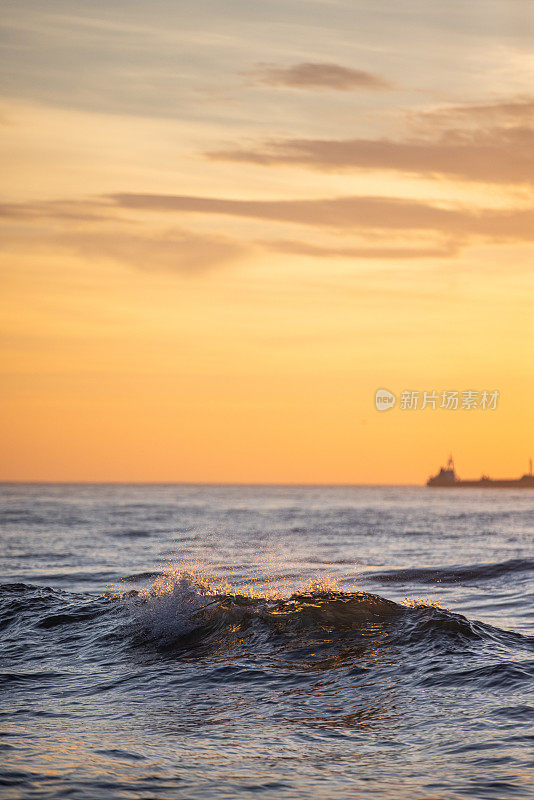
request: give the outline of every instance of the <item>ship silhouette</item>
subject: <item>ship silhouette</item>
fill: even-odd
[[[489,488],[527,488],[534,489],[534,478],[532,470],[532,458],[529,462],[529,472],[516,479],[493,479],[485,475],[477,480],[461,480],[456,474],[452,454],[448,460],[446,466],[441,468],[436,475],[429,477],[426,485],[430,487],[447,488],[462,488],[466,487]]]

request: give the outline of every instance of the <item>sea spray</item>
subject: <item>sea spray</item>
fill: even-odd
[[[150,587],[141,590],[135,598],[130,598],[129,603],[136,622],[156,640],[161,644],[171,644],[179,638],[192,632],[198,625],[198,613],[214,599],[211,586],[205,577],[188,570],[175,569],[158,577]]]
[[[160,574],[151,585],[138,591],[120,592],[119,597],[127,603],[136,624],[149,639],[164,647],[168,646],[211,623],[236,630],[253,617],[259,620],[270,629],[274,624],[278,631],[281,617],[286,617],[288,629],[299,630],[325,626],[341,629],[359,628],[377,617],[386,619],[400,610],[397,604],[360,591],[342,591],[334,578],[318,574],[298,586],[289,587],[286,583],[282,592],[272,585],[265,590],[254,590],[250,587],[235,587],[227,582],[218,583],[204,572],[175,566]]]

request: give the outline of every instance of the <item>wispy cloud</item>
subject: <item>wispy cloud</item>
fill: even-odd
[[[512,128],[498,128],[488,131],[471,131],[451,130],[443,134],[438,141],[415,139],[404,141],[361,139],[334,140],[326,139],[293,139],[269,142],[256,149],[239,148],[208,153],[212,159],[268,165],[285,164],[305,166],[317,170],[332,171],[362,169],[367,170],[385,170],[409,173],[430,177],[443,176],[462,180],[492,183],[534,184],[534,129],[516,127]]]
[[[391,83],[379,75],[359,69],[354,69],[333,63],[303,62],[287,67],[280,67],[270,63],[259,63],[255,69],[245,73],[254,83],[275,86],[303,89],[326,89],[343,91],[364,90],[384,90],[393,88]]]
[[[110,207],[108,202],[96,199],[90,200],[52,200],[36,202],[8,203],[0,203],[0,219],[19,221],[28,221],[51,220],[57,222],[90,222],[109,221],[110,217],[109,213]]]
[[[474,210],[463,207],[445,207],[410,199],[368,196],[351,196],[316,199],[270,200],[240,200],[210,197],[148,194],[117,193],[108,196],[119,208],[128,209],[225,215],[346,230],[350,231],[367,230],[425,230],[438,231],[450,236],[478,236],[492,241],[507,240],[534,241],[534,210],[492,209]]]
[[[460,105],[449,105],[415,112],[411,116],[418,127],[422,127],[426,123],[430,130],[435,130],[436,126],[445,127],[464,125],[481,125],[503,127],[519,125],[530,127],[534,126],[534,97],[528,96],[513,96],[492,102],[480,103],[467,103]]]
[[[442,258],[449,258],[459,254],[461,247],[461,242],[452,240],[433,246],[417,246],[395,247],[372,246],[358,247],[333,247],[318,245],[296,240],[272,240],[261,243],[267,248],[277,252],[294,255],[318,258],[371,259],[392,260]]]
[[[147,194],[118,193],[94,198],[7,204],[0,206],[0,215],[6,222],[2,249],[56,252],[68,252],[89,260],[110,260],[128,267],[145,271],[164,271],[186,276],[198,275],[237,263],[245,257],[257,255],[262,251],[322,259],[351,259],[401,260],[454,258],[465,248],[477,242],[534,242],[534,211],[513,209],[471,209],[460,206],[448,207],[411,199],[361,196],[314,199],[246,200],[211,197]],[[198,214],[217,215],[310,227],[328,238],[316,241],[296,236],[257,239],[248,234],[241,238],[200,232],[180,227],[154,229],[140,213],[155,211],[173,215]],[[327,241],[332,231],[337,239]],[[341,231],[346,241],[338,242]]]
[[[316,139],[291,138],[264,141],[255,146],[242,146],[206,153],[210,159],[252,163],[262,165],[294,165],[325,171],[370,170],[387,170],[427,177],[440,177],[488,183],[534,184],[534,98],[513,98],[502,102],[449,107],[411,115],[410,120],[415,129],[413,134],[398,139],[384,138]]]
[[[146,271],[164,271],[188,275],[197,275],[238,261],[253,249],[252,245],[225,236],[203,234],[179,228],[148,232],[139,227],[132,228],[129,220],[116,218],[113,214],[103,217],[74,211],[70,214],[64,210],[65,201],[52,203],[16,204],[0,207],[0,214],[11,222],[22,224],[22,229],[12,225],[2,235],[3,249],[39,251],[66,252],[91,260],[110,260],[129,267]],[[34,229],[33,235],[28,237],[28,225]],[[72,201],[72,207],[76,209],[77,201]]]
[[[249,249],[243,244],[225,237],[203,235],[189,231],[176,229],[151,235],[133,235],[129,232],[98,232],[61,234],[55,238],[55,243],[88,258],[107,258],[123,264],[147,271],[163,271],[180,273],[186,275],[196,275],[238,261]]]

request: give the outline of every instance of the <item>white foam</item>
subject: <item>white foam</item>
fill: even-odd
[[[210,602],[211,586],[203,577],[188,570],[175,570],[161,576],[148,588],[141,591],[136,598],[129,601],[132,612],[136,621],[150,637],[162,644],[171,644],[179,638],[192,632],[199,624],[199,612]]]

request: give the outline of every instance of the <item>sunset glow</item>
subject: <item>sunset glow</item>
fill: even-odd
[[[4,3],[3,95],[0,102],[2,335],[2,480],[347,483],[420,483],[453,451],[461,475],[521,475],[534,448],[532,368],[534,257],[534,133],[533,58],[527,33],[530,4],[505,0],[471,3],[453,13],[417,2],[386,11],[367,1],[270,3],[268,19],[263,4],[155,3],[89,3],[21,1]],[[499,390],[496,410],[375,410],[374,393],[381,386],[399,395],[404,390]]]

